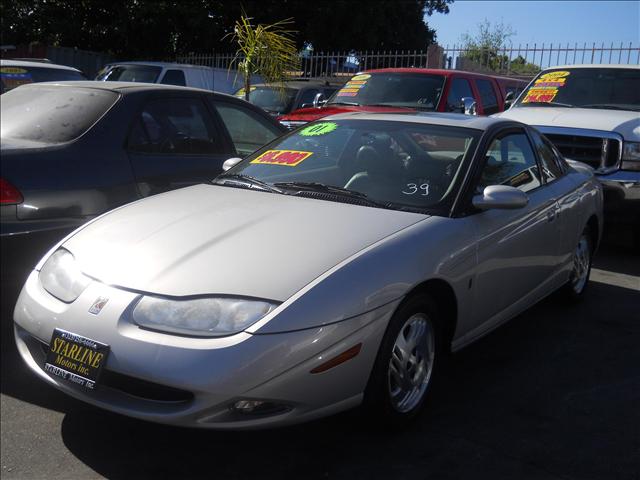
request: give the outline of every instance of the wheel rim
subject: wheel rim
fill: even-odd
[[[573,256],[573,267],[571,284],[575,293],[581,293],[585,286],[587,281],[589,271],[590,257],[589,243],[587,238],[583,235],[579,241]]]
[[[419,313],[410,317],[400,330],[394,343],[388,369],[388,386],[392,407],[402,413],[410,411],[419,405],[427,389],[432,374],[435,351],[434,331],[431,320],[424,314]]]

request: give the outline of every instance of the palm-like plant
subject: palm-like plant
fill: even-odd
[[[255,74],[262,76],[265,82],[276,84],[284,95],[284,81],[289,73],[300,69],[300,61],[295,42],[292,37],[296,32],[287,28],[294,21],[290,19],[283,20],[270,25],[261,25],[253,26],[250,19],[244,13],[236,23],[232,34],[232,41],[236,42],[238,46],[233,64],[237,66],[238,74],[242,75],[244,80],[244,90],[245,100],[248,100],[250,89],[250,77]]]

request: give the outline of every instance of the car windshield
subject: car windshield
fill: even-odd
[[[380,105],[385,106],[407,107],[428,110],[436,110],[445,82],[444,76],[427,74],[411,73],[386,73],[367,73],[354,76],[339,90],[333,95],[328,104]]]
[[[109,67],[98,73],[95,80],[106,81],[120,81],[133,82],[156,83],[162,68],[158,66],[142,65],[118,65]]]
[[[568,68],[548,70],[539,75],[529,86],[516,102],[515,107],[537,106],[546,105],[553,106],[640,111],[640,69],[610,68],[595,68]]]
[[[457,127],[441,126],[412,122],[353,119],[315,122],[276,140],[219,177],[215,182],[235,186],[243,181],[254,184],[255,188],[289,194],[313,196],[324,200],[366,204],[367,200],[373,206],[405,210],[419,210],[442,205],[446,198],[452,197],[453,187],[461,169],[462,161],[474,140],[479,137],[481,131]]]
[[[251,86],[249,94],[249,102],[271,113],[280,114],[285,113],[291,110],[294,102],[297,90],[289,88],[282,90],[275,87],[263,86]],[[245,89],[241,87],[235,94],[236,97],[243,99],[245,98]]]
[[[34,67],[28,67],[0,66],[1,93],[11,90],[16,87],[24,84],[54,81],[62,81],[87,80],[82,74],[76,71],[58,68]]]
[[[85,132],[115,103],[119,96],[116,92],[90,88],[59,87],[42,85],[17,88],[4,94],[0,103],[0,123],[2,140],[24,140],[45,144],[55,144],[67,142],[76,139]]]

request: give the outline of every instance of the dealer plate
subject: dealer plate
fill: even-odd
[[[96,341],[61,329],[55,329],[52,336],[45,362],[44,369],[49,373],[89,389],[94,389],[103,368],[106,363],[110,349],[108,345]]]

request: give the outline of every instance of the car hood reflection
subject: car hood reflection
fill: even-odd
[[[341,261],[377,241],[423,219],[425,215],[213,185],[199,185],[151,197],[113,211],[80,231],[63,245],[74,254],[84,273],[104,283],[129,289],[171,296],[218,294],[238,295],[284,301],[308,283]]]

